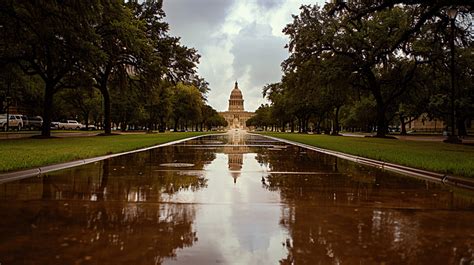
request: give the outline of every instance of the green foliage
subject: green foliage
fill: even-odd
[[[0,85],[1,108],[5,110],[6,94],[14,95],[21,105],[32,105],[34,115],[40,114],[38,109],[42,109],[45,124],[49,124],[52,119],[81,117],[86,124],[91,120],[102,125],[106,134],[111,133],[111,123],[120,124],[123,130],[132,127],[144,127],[152,129],[158,126],[161,132],[165,130],[172,113],[172,105],[173,87],[179,82],[194,86],[199,93],[199,98],[204,101],[210,85],[195,73],[200,56],[194,48],[189,48],[180,44],[180,38],[168,35],[169,27],[164,20],[165,14],[162,8],[162,1],[132,1],[126,2],[118,0],[77,1],[60,2],[47,0],[29,2],[8,0],[0,2],[0,60],[1,64],[0,75],[14,76],[10,70],[14,69],[15,85],[8,84],[16,91],[7,91],[5,83]],[[194,123],[198,123],[203,119],[200,108],[205,104],[198,104],[194,92],[191,104],[185,115]],[[25,86],[24,75],[30,75],[34,81]],[[100,101],[91,88],[95,87],[103,95]],[[44,126],[42,135],[50,136],[49,126]],[[42,100],[28,101],[27,98],[37,98],[43,96]],[[25,93],[19,93],[20,87],[26,87]],[[38,85],[42,87],[43,93],[37,92]],[[179,109],[176,103],[174,108]]]
[[[270,126],[274,124],[273,120],[272,119],[273,117],[271,111],[272,111],[271,107],[267,104],[263,105],[263,103],[255,112],[254,116],[247,120],[246,125],[247,126],[251,126],[264,128],[266,130],[268,126]]]
[[[173,88],[172,103],[172,115],[174,122],[174,130],[176,131],[178,127],[180,121],[199,121],[202,117],[201,109],[204,105],[203,99],[199,90],[195,86],[191,85],[186,85],[180,82]]]
[[[54,94],[62,88],[72,86],[72,82],[78,80],[80,60],[89,61],[102,56],[94,42],[97,36],[92,26],[98,22],[96,15],[102,9],[102,5],[97,1],[91,1],[86,3],[82,1],[71,1],[61,2],[44,0],[38,1],[15,1],[8,0],[0,2],[0,33],[2,37],[0,43],[0,62],[8,64],[15,64],[21,68],[26,75],[36,75],[43,81],[44,93],[43,120],[46,125],[51,121],[51,112]],[[43,126],[42,132],[44,136],[50,136],[49,126]]]
[[[472,118],[472,82],[465,81],[472,78],[472,60],[465,60],[473,56],[468,54],[472,46],[473,37],[472,10],[459,3],[452,3],[459,11],[458,19],[452,25],[446,14],[447,2],[433,4],[424,3],[423,8],[416,6],[416,1],[405,5],[397,5],[392,1],[340,2],[336,4],[327,3],[322,8],[316,5],[302,5],[299,14],[293,17],[293,22],[287,25],[283,31],[289,38],[288,48],[291,55],[282,63],[284,74],[280,83],[264,86],[264,94],[271,102],[272,122],[278,124],[284,129],[287,123],[298,123],[299,132],[305,132],[311,129],[310,122],[318,133],[322,129],[329,131],[327,123],[331,118],[333,134],[337,134],[340,114],[345,125],[354,129],[377,130],[377,136],[384,137],[390,123],[403,125],[428,111],[430,116],[446,118],[451,111],[449,107],[450,97],[450,51],[449,40],[454,37],[457,51],[455,59],[455,73],[457,82],[455,100],[456,110],[460,131],[464,122]],[[372,102],[366,102],[370,98]]]
[[[376,104],[372,97],[362,97],[360,100],[356,101],[351,105],[347,105],[343,111],[345,116],[342,121],[346,128],[362,128],[364,131],[371,132],[373,127],[375,126],[376,118]]]
[[[204,134],[196,132],[188,133],[141,134],[120,135],[104,137],[103,136],[55,138],[51,139],[36,139],[4,140],[0,141],[0,149],[5,151],[0,152],[0,171],[9,171],[37,167],[58,163],[99,156],[114,153],[118,153],[142,148],[189,137]]]
[[[211,130],[214,128],[222,127],[226,127],[228,125],[226,120],[225,120],[223,116],[219,115],[219,113],[209,105],[204,105],[202,109],[202,123],[200,123],[208,129],[206,130]]]
[[[268,135],[314,146],[378,160],[443,173],[457,176],[474,177],[474,147],[465,145],[461,146],[453,145],[440,142],[418,141],[408,141],[385,139],[370,138],[350,137],[333,137],[325,135],[311,135],[275,133],[265,133]]]

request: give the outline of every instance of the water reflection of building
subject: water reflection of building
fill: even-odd
[[[228,156],[228,167],[234,180],[234,183],[236,183],[238,177],[240,177],[240,172],[242,168],[243,162],[243,153],[241,152],[237,153],[229,153]]]
[[[229,146],[225,147],[223,152],[228,155],[228,168],[233,178],[235,183],[240,176],[243,163],[243,154],[249,152],[249,147],[245,145],[245,134],[240,132],[231,132],[229,138]]]
[[[229,106],[228,111],[220,112],[220,113],[228,123],[228,129],[246,129],[246,121],[251,118],[254,114],[253,112],[249,112],[244,110],[244,103],[243,96],[241,91],[238,87],[238,83],[236,81],[234,88],[231,92],[229,100]]]

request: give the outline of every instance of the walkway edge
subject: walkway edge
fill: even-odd
[[[39,176],[43,174],[58,170],[65,169],[82,165],[88,164],[99,161],[119,156],[140,152],[167,146],[172,145],[199,138],[210,134],[203,134],[205,135],[200,135],[186,138],[143,148],[124,152],[114,154],[106,155],[90,158],[83,159],[51,165],[35,168],[23,170],[0,174],[0,183],[8,182],[22,179],[35,176]]]
[[[401,165],[367,158],[348,154],[346,153],[325,149],[293,141],[261,134],[253,134],[255,135],[259,135],[270,139],[279,141],[322,153],[334,156],[362,164],[382,169],[424,179],[463,188],[472,189],[474,190],[474,180],[465,178],[452,176],[439,173],[405,166]]]

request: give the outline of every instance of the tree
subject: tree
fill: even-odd
[[[415,21],[410,27],[404,29],[403,33],[398,36],[394,49],[399,45],[407,41],[411,38],[419,33],[424,25],[433,21],[433,18],[437,17],[442,19],[446,17],[445,11],[450,8],[454,8],[463,13],[466,14],[472,13],[474,6],[471,0],[383,0],[381,1],[350,1],[348,4],[347,1],[337,1],[333,4],[330,4],[328,14],[333,15],[338,12],[349,11],[350,16],[346,17],[350,20],[358,20],[364,17],[373,15],[374,13],[386,11],[398,6],[408,6],[415,7],[416,12]],[[437,30],[443,31],[443,28],[438,28]]]
[[[93,113],[97,113],[100,112],[101,101],[100,92],[96,90],[91,86],[85,88],[69,89],[65,89],[59,92],[59,95],[62,100],[67,103],[68,107],[67,112],[70,112],[69,117],[73,116],[74,113],[80,113],[83,122],[84,122],[86,130],[89,128],[89,123]]]
[[[293,132],[294,130],[293,122],[294,116],[291,108],[292,104],[291,100],[288,96],[288,88],[283,81],[278,83],[268,84],[264,86],[263,91],[263,96],[267,98],[271,103],[271,114],[275,122],[279,125],[282,132],[285,131],[286,126],[289,122]]]
[[[147,101],[149,117],[149,128],[157,119],[159,123],[159,130],[164,131],[166,127],[166,121],[170,114],[172,89],[179,81],[188,84],[192,84],[200,90],[202,99],[205,99],[205,95],[209,90],[207,82],[196,75],[196,66],[200,57],[195,49],[184,46],[179,43],[180,38],[169,36],[169,25],[163,21],[165,14],[162,8],[162,1],[145,1],[144,3],[130,2],[128,4],[133,11],[135,16],[144,26],[144,31],[147,41],[151,47],[151,55],[143,59],[142,66],[142,70],[138,76],[141,81],[144,93],[147,97]]]
[[[344,56],[334,55],[321,60],[321,64],[318,68],[319,82],[318,81],[321,91],[321,100],[327,102],[326,106],[333,117],[333,129],[331,135],[339,135],[340,127],[339,121],[341,108],[345,105],[349,98],[352,86],[350,79],[340,77],[345,75],[348,71],[346,68],[351,69],[351,63]]]
[[[409,88],[408,84],[412,79],[418,65],[423,62],[418,61],[416,56],[406,52],[398,42],[398,38],[413,22],[413,10],[399,7],[377,13],[368,18],[362,18],[356,21],[346,20],[347,15],[342,13],[337,16],[327,15],[330,7],[328,4],[324,9],[314,6],[302,6],[300,15],[294,17],[294,21],[283,30],[290,38],[289,48],[292,54],[283,64],[284,69],[300,71],[300,66],[307,60],[319,61],[328,56],[336,56],[344,59],[347,63],[343,70],[344,74],[353,79],[352,87],[369,91],[373,96],[377,104],[377,137],[384,137],[387,131],[389,117],[388,113],[393,107],[397,98],[404,94]]]
[[[92,43],[96,36],[91,25],[97,23],[95,15],[100,8],[98,1],[86,2],[76,0],[63,2],[43,0],[39,1],[22,1],[6,0],[0,2],[0,33],[2,37],[0,43],[0,62],[7,63],[16,63],[27,75],[38,75],[44,84],[43,118],[42,137],[50,137],[51,112],[53,105],[53,97],[61,88],[74,86],[75,76],[78,72],[79,61],[100,57],[99,52]]]
[[[349,128],[353,131],[357,130],[361,130],[367,132],[372,132],[375,126],[377,117],[376,116],[376,102],[370,94],[369,96],[363,96],[358,100],[353,101],[352,104],[345,105],[345,109],[342,110],[343,114],[342,122],[346,128]]]
[[[95,44],[101,51],[104,57],[84,63],[84,68],[89,72],[94,80],[94,86],[101,92],[103,97],[104,117],[104,134],[107,135],[111,134],[111,104],[109,82],[112,76],[135,74],[139,67],[140,56],[146,57],[147,52],[146,39],[140,23],[133,15],[131,10],[124,5],[122,0],[110,0],[104,2],[103,8],[98,15],[100,19],[94,28],[99,37]]]
[[[201,130],[202,131],[204,125],[208,131],[212,130],[213,127],[227,126],[227,123],[225,119],[220,115],[219,115],[217,111],[210,106],[208,105],[204,105],[202,109]]]
[[[271,126],[275,124],[271,114],[272,108],[272,107],[267,104],[262,104],[255,112],[254,116],[247,120],[246,125],[246,126],[251,127],[249,126],[261,127],[265,130],[267,130],[269,126]]]
[[[197,88],[191,85],[186,85],[180,82],[176,86],[173,91],[172,100],[172,117],[174,121],[174,130],[177,131],[179,126],[180,122],[184,121],[186,125],[185,127],[187,128],[187,121],[195,122],[199,121],[202,116],[201,109],[204,104],[202,99],[201,94]]]

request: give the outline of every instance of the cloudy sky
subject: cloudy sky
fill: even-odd
[[[288,57],[288,51],[284,47],[288,40],[282,33],[284,26],[292,21],[291,14],[298,14],[301,4],[323,4],[325,0],[164,0],[164,9],[167,15],[166,21],[170,24],[171,35],[180,36],[182,44],[196,48],[201,56],[198,73],[210,83],[211,91],[208,96],[208,103],[218,111],[227,110],[229,95],[237,79],[244,96],[246,111],[254,111],[261,104],[265,102],[262,96],[262,89],[265,84],[281,81],[281,62]]]

